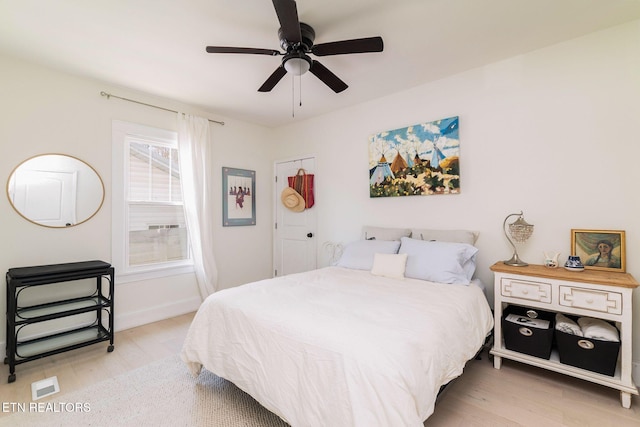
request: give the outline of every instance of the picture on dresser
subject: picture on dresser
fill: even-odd
[[[625,231],[617,230],[597,230],[571,229],[571,254],[574,256],[579,256],[583,264],[586,269],[602,270],[620,272],[625,272]]]

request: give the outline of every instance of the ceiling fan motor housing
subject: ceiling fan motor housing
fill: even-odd
[[[278,29],[278,35],[282,49],[288,53],[294,50],[299,50],[303,52],[308,52],[312,47],[314,43],[315,37],[315,31],[310,25],[300,22],[301,37],[301,41],[300,46],[297,46],[288,41],[284,38],[282,28]]]

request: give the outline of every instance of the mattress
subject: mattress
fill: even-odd
[[[475,355],[493,326],[493,317],[482,289],[474,282],[467,286],[435,283],[416,279],[395,279],[373,275],[369,272],[336,267],[327,268],[260,281],[217,292],[206,299],[197,313],[187,335],[181,355],[194,376],[203,368],[234,383],[271,411],[293,426],[360,426],[364,427],[419,426],[432,413],[439,388],[463,373],[464,364]]]

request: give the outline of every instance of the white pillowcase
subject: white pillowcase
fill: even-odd
[[[475,259],[478,249],[470,244],[434,241],[426,241],[402,237],[399,253],[406,253],[408,256],[405,271],[405,277],[449,284],[459,284],[468,285],[475,271]]]
[[[395,278],[404,278],[406,263],[408,256],[407,254],[386,254],[376,253],[374,256],[374,261],[371,273],[374,275]]]
[[[344,249],[341,257],[336,266],[347,268],[362,270],[372,270],[374,262],[374,257],[376,253],[389,254],[397,254],[400,245],[400,241],[368,240],[359,240],[347,244]]]

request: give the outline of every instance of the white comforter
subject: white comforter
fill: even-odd
[[[181,356],[193,374],[198,375],[202,367],[232,382],[251,395],[265,407],[295,427],[359,426],[370,427],[420,426],[433,411],[436,397],[440,387],[461,374],[466,361],[472,358],[481,346],[493,325],[492,315],[482,290],[473,283],[468,286],[440,284],[412,279],[393,279],[372,275],[366,271],[329,267],[313,271],[265,280],[217,292],[206,299],[196,315],[188,333]]]

